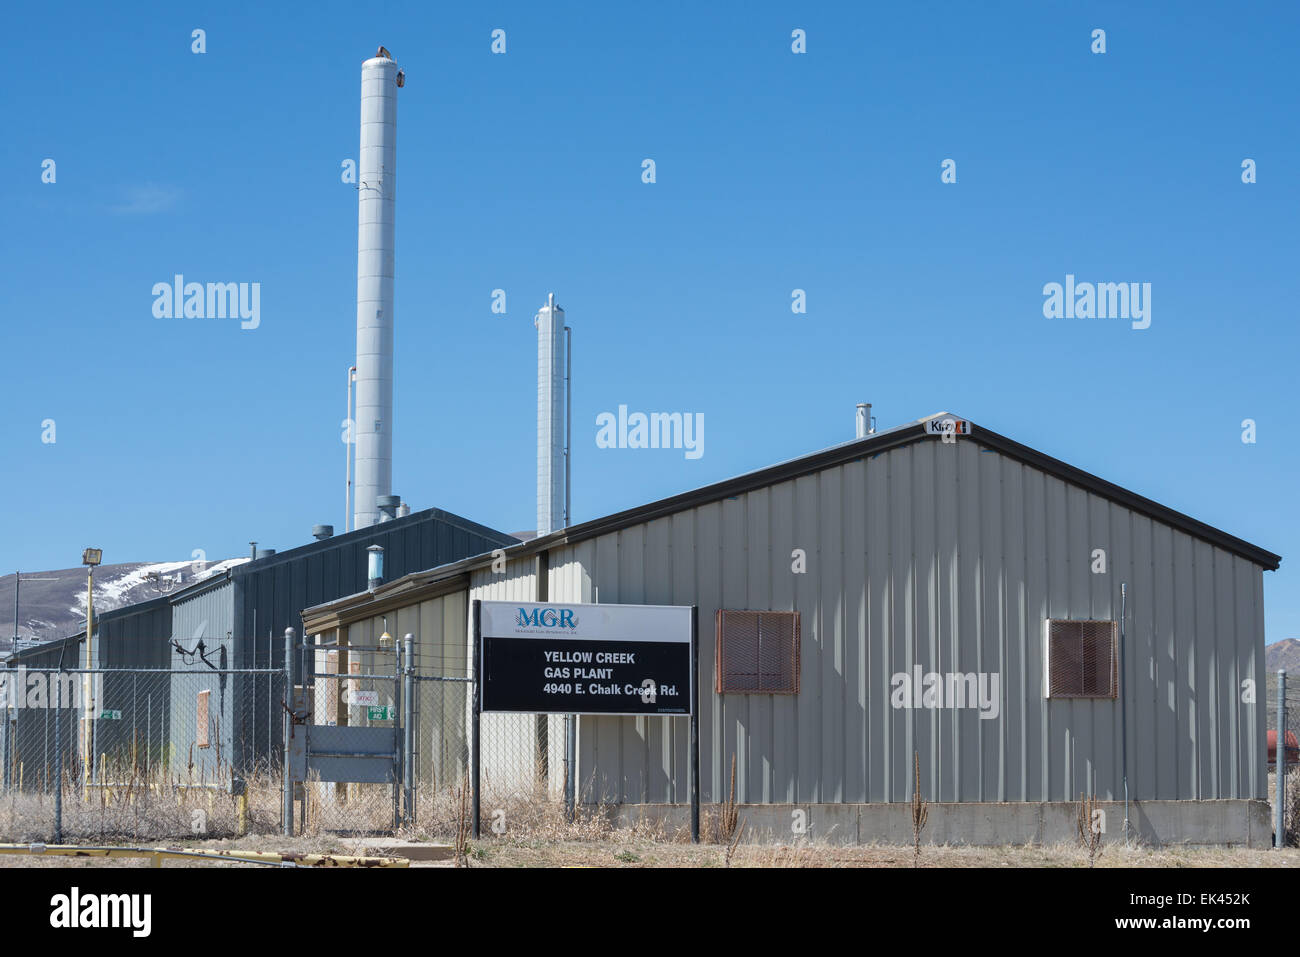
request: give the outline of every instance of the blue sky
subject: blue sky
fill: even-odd
[[[250,539],[281,549],[307,542],[312,523],[343,525],[345,371],[355,355],[356,190],[340,181],[341,161],[357,157],[360,63],[384,43],[408,75],[399,99],[394,490],[416,508],[437,505],[510,532],[535,526],[535,311],[553,289],[575,332],[574,512],[579,522],[849,439],[855,402],[872,401],[882,428],[947,409],[1285,556],[1281,571],[1265,574],[1268,641],[1300,635],[1300,513],[1291,505],[1300,456],[1290,417],[1296,393],[1297,49],[1300,9],[1294,4],[961,3],[869,5],[745,3],[600,6],[316,4],[307,12],[260,5],[24,4],[8,9],[0,36],[4,137],[0,145],[5,375],[1,378],[0,569],[75,566],[85,544],[101,545],[108,563],[243,555]],[[261,282],[261,325],[153,318],[151,286],[180,272],[192,280]],[[704,413],[705,455],[596,448],[595,415],[618,408]],[[1042,286],[1070,273],[1082,280],[1152,283],[1152,322],[1044,318]],[[807,290],[807,314],[790,312],[792,289]],[[940,162],[957,161],[957,184],[940,183]],[[507,54],[490,53],[492,29],[506,30]],[[792,29],[806,30],[808,53],[791,53]],[[1258,183],[1241,183],[1242,159],[1256,160]],[[506,316],[490,312],[494,288],[507,292]],[[207,53],[191,53],[192,29],[206,30]],[[1257,443],[1241,442],[1244,418],[1257,421]],[[1106,30],[1106,53],[1090,52],[1093,29]],[[657,183],[640,181],[645,157],[656,160]],[[41,443],[42,420],[55,419],[57,442]],[[56,160],[56,183],[41,183],[43,159]]]

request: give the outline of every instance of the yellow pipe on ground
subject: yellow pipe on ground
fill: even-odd
[[[411,865],[409,859],[397,857],[366,857],[325,854],[300,854],[235,850],[198,850],[190,851],[179,848],[158,848],[26,844],[0,844],[0,854],[27,854],[38,856],[125,858],[152,857],[155,866],[160,866],[163,858],[193,858],[273,865],[312,867],[407,868]]]

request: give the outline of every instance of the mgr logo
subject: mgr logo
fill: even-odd
[[[573,629],[577,627],[578,622],[572,609],[562,609],[544,608],[528,610],[519,607],[517,624],[521,627],[562,628]]]

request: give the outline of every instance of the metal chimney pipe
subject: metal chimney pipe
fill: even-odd
[[[378,545],[372,545],[367,548],[368,556],[368,589],[373,591],[383,583],[383,547]]]
[[[312,534],[315,539],[319,541],[325,540],[333,536],[335,528],[331,525],[314,525],[312,528]]]
[[[872,405],[869,403],[858,403],[856,411],[856,438],[864,438],[875,431],[872,422],[871,411]]]
[[[384,522],[393,520],[397,516],[397,511],[400,505],[400,496],[394,495],[379,495],[376,500],[376,507],[379,514],[379,522]]]
[[[564,310],[556,304],[553,292],[534,319],[538,333],[538,410],[537,535],[543,536],[564,526],[566,517],[565,488],[566,457],[565,453],[566,423],[566,351]]]
[[[381,54],[365,61],[362,67],[360,145],[358,164],[359,213],[357,295],[356,420],[353,435],[356,440],[354,529],[372,526],[378,519],[376,497],[391,494],[393,408],[393,353],[395,230],[397,65],[381,47]]]

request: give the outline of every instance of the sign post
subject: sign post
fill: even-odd
[[[482,684],[481,669],[479,663],[482,640],[481,611],[482,602],[476,599],[473,604],[473,682],[472,695],[473,699],[472,718],[472,828],[471,832],[474,839],[480,839],[480,771],[481,767],[480,750],[481,739],[480,732],[480,719],[482,699]]]
[[[473,744],[474,836],[478,837],[481,712],[500,713],[681,716],[690,718],[689,776],[692,841],[699,841],[698,676],[698,609],[692,606],[509,602],[475,600],[473,609],[475,674],[472,725]]]

